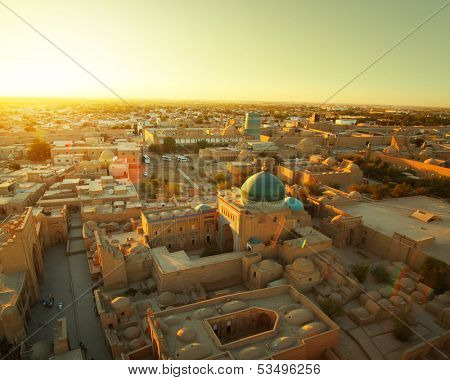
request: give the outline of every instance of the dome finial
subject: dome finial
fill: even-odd
[[[261,170],[265,172],[269,171],[268,170],[268,168],[267,164],[263,164],[262,169]]]

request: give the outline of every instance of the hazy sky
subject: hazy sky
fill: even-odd
[[[447,0],[343,0],[339,1],[301,0],[87,0],[0,0],[9,6],[124,98],[297,101],[316,102],[323,101],[443,4]],[[448,7],[338,95],[332,102],[450,106],[450,5]],[[0,4],[0,96],[57,96],[108,97],[114,96]]]

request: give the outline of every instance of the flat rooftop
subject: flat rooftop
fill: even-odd
[[[217,263],[239,259],[247,254],[247,251],[241,252],[236,252],[224,253],[202,258],[190,258],[184,250],[171,253],[166,250],[156,249],[151,249],[150,251],[154,258],[163,272],[166,273],[177,272],[183,270],[210,265]]]
[[[257,347],[262,353],[262,358],[274,355],[277,351],[273,350],[273,345],[279,336],[295,338],[295,342],[290,348],[303,344],[303,339],[298,339],[298,325],[287,322],[283,316],[283,312],[300,308],[309,310],[313,320],[322,322],[326,326],[324,334],[339,327],[327,317],[304,296],[290,286],[286,285],[280,287],[255,290],[218,297],[208,300],[155,313],[154,318],[164,321],[169,317],[177,316],[182,322],[176,328],[172,328],[163,334],[168,346],[169,355],[176,359],[176,353],[187,344],[177,339],[177,331],[182,328],[196,331],[196,342],[207,345],[211,350],[208,356],[214,356],[223,354],[228,351],[233,359],[241,358],[242,351],[247,347]],[[242,306],[233,312],[250,308],[259,308],[275,312],[279,319],[274,334],[246,339],[228,349],[219,347],[208,332],[205,322],[206,319],[220,317],[228,314],[226,310],[233,302],[241,302]],[[205,318],[199,317],[200,314],[206,314]]]
[[[407,236],[417,241],[424,240],[434,237],[435,240],[422,249],[426,254],[444,262],[450,265],[450,204],[443,200],[422,196],[415,196],[399,198],[387,199],[377,202],[358,202],[342,204],[337,207],[352,216],[363,216],[363,224],[388,236],[392,236],[397,233]],[[439,218],[428,223],[410,216],[417,210],[422,210],[436,215]]]

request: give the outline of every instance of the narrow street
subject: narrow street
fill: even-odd
[[[28,327],[29,344],[42,340],[53,340],[53,329],[56,324],[56,320],[63,317],[67,318],[68,334],[72,349],[78,347],[82,341],[87,348],[86,359],[111,359],[105,343],[99,320],[94,311],[95,303],[94,303],[87,257],[83,247],[81,218],[79,214],[71,214],[69,225],[69,239],[68,250],[65,244],[61,244],[50,247],[45,250],[44,279],[40,285],[41,297],[48,299],[52,294],[55,299],[55,305],[51,308],[47,308],[38,303],[32,307],[32,317]],[[58,302],[62,302],[65,310],[61,313],[57,308]]]
[[[106,346],[101,328],[100,322],[94,311],[95,305],[91,288],[91,282],[87,258],[83,247],[82,232],[82,223],[80,214],[70,214],[69,226],[70,247],[67,253],[69,271],[75,309],[75,317],[79,339],[87,348],[86,359],[109,359],[111,358]]]

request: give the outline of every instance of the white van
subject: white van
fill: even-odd
[[[178,156],[177,159],[179,162],[189,162],[189,158],[185,156]]]
[[[170,156],[164,155],[162,157],[163,162],[164,161],[171,161],[172,159]]]

